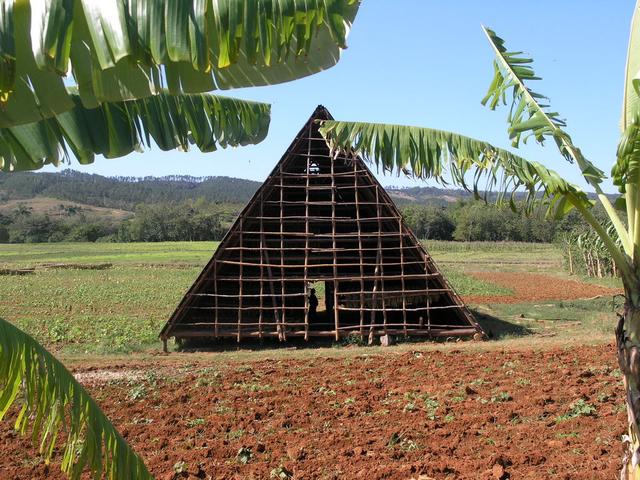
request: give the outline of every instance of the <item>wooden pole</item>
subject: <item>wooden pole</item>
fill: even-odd
[[[335,335],[335,340],[338,341],[340,337],[339,324],[338,290],[339,284],[337,280],[338,275],[337,264],[336,223],[335,219],[336,213],[336,186],[335,182],[334,159],[330,157],[331,173],[331,197],[332,213],[331,217],[332,231],[332,244],[333,266],[333,274],[334,278],[333,285],[333,294],[334,298],[333,301],[334,313]]]
[[[304,270],[303,277],[305,296],[305,334],[304,338],[307,342],[309,339],[309,306],[308,295],[309,293],[307,288],[309,279],[308,278],[309,246],[309,235],[310,231],[309,226],[309,198],[311,155],[311,141],[307,140],[307,152],[305,178],[306,183],[305,194],[305,241]],[[312,126],[310,123],[308,135],[311,137],[311,130]]]
[[[260,273],[259,286],[259,304],[258,335],[261,341],[263,338],[263,319],[264,297],[264,277],[263,254],[266,250],[266,246],[264,243],[264,234],[261,232],[260,241],[260,264],[259,269]],[[262,221],[264,207],[263,192],[261,189],[260,198],[260,218],[259,222],[260,226],[260,231],[263,232],[263,219]]]
[[[400,254],[401,286],[402,291],[405,292],[404,265],[404,252],[403,246],[404,242],[403,227],[403,222],[401,216],[398,221],[399,238],[400,250]],[[404,331],[404,335],[407,336],[407,323],[406,300],[406,296],[404,293],[402,296],[402,308]]]
[[[279,338],[282,342],[286,340],[286,309],[285,288],[285,283],[284,279],[285,275],[284,262],[284,211],[283,213],[284,205],[283,201],[284,189],[284,179],[282,163],[279,170],[280,180],[280,203],[279,207],[280,215],[280,261],[281,267],[280,271],[281,287],[281,304],[282,308],[281,313],[281,325],[279,331]]]
[[[375,322],[375,318],[377,307],[376,301],[377,299],[377,291],[379,274],[379,264],[381,257],[379,250],[376,257],[378,265],[376,265],[374,272],[374,286],[372,291],[371,302],[370,326],[368,340],[368,344],[372,346],[374,338]],[[363,308],[362,304],[360,308]]]
[[[239,242],[240,246],[239,257],[240,258],[239,273],[238,313],[237,320],[237,342],[239,343],[241,339],[243,303],[243,286],[244,282],[243,275],[243,262],[244,254],[243,233],[243,219],[241,216],[239,220],[240,221]]]
[[[365,302],[364,293],[364,274],[365,276],[363,261],[364,261],[363,257],[362,230],[360,214],[360,209],[359,194],[358,181],[357,164],[355,160],[353,161],[354,173],[354,188],[356,216],[359,260],[360,280],[360,327],[360,332],[361,340],[364,340],[364,306]]]
[[[382,298],[381,298],[383,318],[383,329],[386,336],[387,334],[387,315],[385,299],[384,260],[382,253],[382,225],[380,207],[381,209],[380,200],[380,188],[376,188],[375,194],[378,223],[378,250],[380,257],[380,273],[381,279],[380,279]]]
[[[219,338],[219,320],[218,297],[218,289],[217,268],[217,264],[215,259],[212,266],[213,271],[213,275],[214,295],[215,295],[214,300],[214,332],[215,338]]]

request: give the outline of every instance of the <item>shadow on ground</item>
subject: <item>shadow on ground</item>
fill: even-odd
[[[506,338],[520,337],[534,334],[534,331],[522,325],[516,324],[474,309],[471,310],[474,316],[485,332],[491,340],[498,340]]]
[[[351,346],[367,346],[367,339],[362,339],[358,334],[337,340],[331,338],[321,339],[314,339],[307,341],[298,337],[287,339],[286,343],[274,339],[262,339],[244,338],[240,344],[235,339],[229,338],[215,340],[211,339],[194,339],[186,340],[177,345],[177,349],[184,352],[203,351],[215,352],[217,351],[291,349],[295,350],[321,348],[347,348]],[[491,340],[499,340],[507,337],[511,338],[532,335],[533,331],[525,327],[476,310],[472,310],[475,317]],[[397,344],[421,344],[447,343],[459,341],[457,337],[437,338],[424,338],[395,336],[393,340]],[[380,339],[376,337],[373,346],[380,346]]]

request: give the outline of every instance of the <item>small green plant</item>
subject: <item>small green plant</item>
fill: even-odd
[[[152,423],[153,421],[152,419],[141,417],[135,417],[132,422],[133,424],[140,425],[147,425]]]
[[[470,385],[479,386],[485,385],[490,383],[482,378],[477,378],[479,379],[475,379],[470,382]]]
[[[143,384],[138,384],[132,387],[131,387],[128,393],[127,397],[131,400],[139,400],[146,397],[148,393],[147,390],[146,386]]]
[[[410,439],[402,439],[399,446],[404,451],[411,452],[419,449],[419,445],[414,441]]]
[[[272,390],[272,386],[268,384],[253,383],[241,382],[236,382],[233,386],[240,389],[251,392],[261,392],[268,391]]]
[[[515,383],[520,386],[526,386],[531,384],[531,382],[529,379],[525,378],[519,378],[517,379],[516,379]]]
[[[402,439],[402,435],[398,432],[394,432],[391,436],[387,444],[387,447],[391,447],[391,448],[399,444]]]
[[[196,419],[191,419],[187,420],[186,425],[187,427],[192,428],[198,426],[204,425],[205,423],[205,419],[201,418],[194,418]]]
[[[249,463],[253,456],[253,454],[251,448],[247,447],[241,447],[238,451],[237,455],[236,456],[236,460],[238,463],[245,464]]]
[[[151,389],[155,389],[157,387],[158,379],[156,372],[152,370],[148,371],[145,371],[144,378],[146,382]]]
[[[454,421],[455,419],[455,415],[453,414],[447,414],[444,418],[445,423],[450,423]]]
[[[495,403],[498,402],[507,402],[512,400],[513,399],[511,395],[507,392],[500,392],[495,395],[491,397],[491,401]]]
[[[243,437],[245,433],[245,429],[238,429],[236,430],[230,430],[227,434],[227,438],[230,440],[239,439]]]
[[[187,471],[188,467],[185,461],[178,461],[173,465],[173,469],[176,474],[181,474]]]
[[[229,413],[233,410],[231,408],[222,402],[215,408],[215,412],[220,415],[224,415]]]
[[[401,450],[409,452],[417,450],[421,447],[413,440],[407,437],[403,434],[398,432],[394,432],[387,443],[387,447],[392,449],[397,448]]]
[[[202,387],[203,386],[210,386],[217,385],[221,382],[222,374],[217,370],[210,367],[205,367],[198,372],[199,375],[196,381],[196,386]]]
[[[415,404],[416,403],[410,402],[406,404],[403,409],[403,412],[414,412],[417,408]]]
[[[283,466],[279,466],[279,467],[272,469],[270,473],[270,478],[273,478],[279,480],[288,480],[293,478],[293,472],[292,472],[285,467]]]
[[[582,416],[591,416],[595,415],[596,411],[596,407],[588,403],[584,399],[580,399],[575,402],[571,404],[571,408],[568,412],[562,415],[557,417],[556,422],[560,422],[565,421]]]
[[[335,396],[336,394],[337,393],[333,390],[329,388],[324,386],[320,386],[317,390],[317,392],[323,395],[328,395]]]
[[[428,420],[436,420],[436,412],[439,406],[439,402],[436,400],[425,395],[423,399]]]

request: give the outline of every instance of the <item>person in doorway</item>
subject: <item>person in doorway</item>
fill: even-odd
[[[310,294],[308,298],[309,306],[309,315],[310,321],[312,321],[316,320],[317,316],[318,298],[317,300],[315,289],[312,288],[310,291]]]

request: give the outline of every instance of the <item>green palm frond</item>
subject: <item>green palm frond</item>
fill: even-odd
[[[530,161],[485,142],[447,131],[407,126],[335,121],[323,121],[319,130],[333,151],[353,152],[386,171],[403,173],[423,179],[434,179],[442,183],[448,179],[486,200],[489,192],[496,192],[496,203],[508,202],[512,209],[517,209],[520,192],[526,195],[522,204],[528,212],[540,203],[546,203],[549,214],[561,217],[575,207],[602,239],[626,280],[631,279],[633,275],[625,256],[590,210],[592,205],[585,192],[563,179],[561,175],[537,162]],[[626,251],[625,239],[620,238]]]
[[[622,115],[620,125],[623,132],[631,125],[640,113],[640,10],[640,2],[636,2],[632,18],[627,58],[625,70],[625,80],[622,109]]]
[[[510,152],[493,146],[489,143],[447,131],[416,127],[356,122],[324,121],[320,130],[333,150],[353,150],[386,171],[406,173],[421,179],[433,179],[444,183],[448,177],[452,182],[474,192],[478,197],[483,189],[485,197],[489,192],[496,192],[498,203],[508,201],[512,208],[516,208],[516,198],[521,191],[526,193],[525,207],[530,210],[537,201],[545,200],[556,215],[563,215],[573,207],[579,205],[584,208],[590,208],[591,204],[583,191],[563,179],[559,174],[539,163],[529,161]],[[472,176],[472,186],[468,180]]]
[[[482,27],[496,54],[494,65],[494,77],[481,104],[488,105],[493,111],[498,105],[510,103],[510,109],[508,117],[509,128],[508,130],[513,146],[518,147],[521,141],[525,143],[529,136],[533,136],[541,144],[547,138],[552,138],[556,143],[563,157],[570,162],[576,161],[588,183],[596,187],[604,178],[604,173],[583,156],[579,148],[574,145],[570,136],[563,128],[567,125],[556,112],[549,111],[548,98],[526,86],[526,82],[540,80],[532,68],[533,59],[522,56],[522,52],[511,52],[506,49],[504,40],[499,37],[492,30]]]
[[[237,146],[258,143],[264,139],[268,131],[270,119],[270,106],[266,104],[205,94],[181,95],[161,94],[135,101],[110,103],[104,103],[93,109],[84,108],[79,97],[73,96],[74,108],[57,116],[35,123],[0,129],[0,169],[6,171],[39,169],[46,164],[58,165],[62,161],[69,161],[70,153],[82,164],[91,163],[97,153],[109,158],[121,157],[152,143],[151,139],[163,150],[179,149],[188,150],[190,144],[195,144],[202,152],[212,152],[218,147]]]
[[[142,461],[128,445],[93,400],[65,367],[31,337],[0,317],[0,421],[16,402],[21,403],[14,427],[23,434],[31,428],[33,440],[39,444],[41,454],[49,461],[56,446],[63,446],[62,457],[62,470],[72,478],[79,478],[84,469],[90,471],[95,478],[122,479],[153,479]]]
[[[71,74],[75,80],[83,105],[91,108],[104,101],[119,101],[143,98],[166,88],[173,94],[206,92],[214,90],[283,83],[322,71],[336,65],[359,6],[359,0],[262,0],[248,1],[228,0],[122,0],[97,1],[75,0],[4,0],[0,6],[0,100],[6,100],[0,112],[0,121],[10,119],[13,124],[31,123],[73,108],[73,102],[66,90],[64,75]]]
[[[617,160],[612,169],[612,179],[615,184],[623,193],[629,184],[638,184],[640,181],[640,116],[636,116],[629,124],[625,130],[618,145],[617,156]]]
[[[508,132],[514,146],[518,147],[521,141],[525,142],[529,136],[533,136],[541,144],[547,138],[552,138],[565,159],[578,165],[586,182],[594,188],[599,199],[613,223],[627,253],[632,254],[631,237],[616,210],[602,190],[600,183],[606,178],[604,172],[598,168],[584,156],[579,148],[575,146],[569,134],[563,129],[566,125],[557,112],[549,111],[548,98],[527,87],[526,82],[539,80],[532,67],[533,60],[523,56],[521,52],[508,51],[503,40],[490,29],[482,27],[496,55],[494,63],[494,76],[487,93],[482,102],[493,110],[500,104],[510,104],[508,119],[509,126]]]

